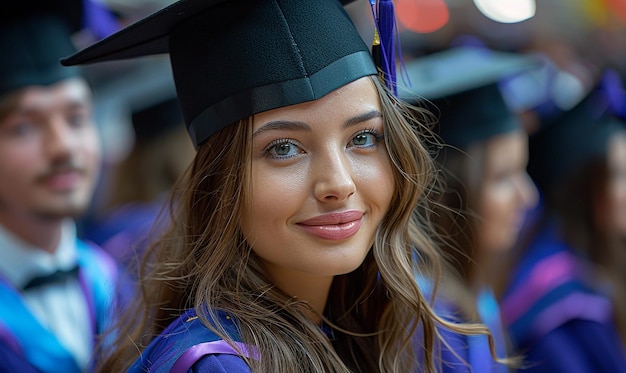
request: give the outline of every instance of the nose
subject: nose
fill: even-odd
[[[70,157],[72,148],[74,145],[75,139],[69,124],[65,119],[60,116],[54,116],[49,119],[47,135],[45,141],[45,146],[52,161],[61,161]]]
[[[535,207],[538,202],[538,191],[534,183],[530,177],[526,172],[523,172],[519,182],[518,190],[520,197],[521,203],[525,208],[529,209]]]
[[[353,176],[353,171],[352,166],[347,156],[341,152],[330,152],[325,156],[320,158],[314,162],[313,166],[314,170],[312,170],[315,178],[314,194],[316,199],[323,202],[334,201],[343,201],[347,199],[356,192],[356,187]]]

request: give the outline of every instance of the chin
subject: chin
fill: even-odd
[[[74,203],[70,204],[67,204],[51,206],[48,206],[38,209],[38,215],[52,219],[76,218],[79,217],[86,212],[88,205],[87,203]]]

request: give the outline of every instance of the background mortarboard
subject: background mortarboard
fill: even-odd
[[[33,85],[49,85],[65,79],[71,78],[79,75],[81,70],[64,68],[58,63],[61,57],[75,51],[71,38],[72,32],[79,28],[82,11],[82,1],[77,0],[73,1],[48,2],[39,9],[29,8],[33,5],[27,1],[23,1],[15,5],[12,11],[5,9],[0,17],[0,50],[5,51],[0,59],[0,96],[21,88]]]
[[[605,157],[607,150],[608,142],[612,135],[625,129],[624,120],[617,115],[623,110],[624,103],[615,100],[615,87],[602,78],[597,85],[575,106],[555,117],[549,117],[542,122],[539,130],[529,137],[529,155],[528,172],[539,188],[545,193],[560,180],[570,174],[590,160],[599,157]],[[604,77],[610,76],[610,71],[606,71]]]
[[[259,112],[318,99],[338,88],[359,78],[378,74],[368,49],[342,5],[350,1],[326,0],[313,1],[243,0],[191,0],[177,2],[135,23],[105,39],[62,61],[66,65],[71,65],[123,59],[169,52],[180,104],[190,134],[197,147],[212,134],[230,124]]]
[[[182,125],[183,119],[179,104],[176,97],[166,98],[137,110],[133,111],[132,116],[132,122],[136,137],[137,142],[146,141],[166,133],[172,129]]]
[[[421,57],[407,64],[406,68],[410,86],[406,85],[399,89],[401,97],[410,102],[417,102],[429,108],[439,119],[436,131],[446,144],[463,149],[475,142],[520,128],[521,124],[515,113],[508,107],[499,88],[502,81],[536,65],[538,61],[532,57],[523,55],[467,46],[459,46]]]

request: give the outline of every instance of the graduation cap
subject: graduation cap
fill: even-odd
[[[529,154],[528,173],[542,191],[547,192],[550,187],[582,166],[587,162],[595,158],[602,158],[606,156],[609,140],[615,133],[626,130],[624,118],[620,116],[624,106],[623,97],[623,89],[619,92],[619,88],[615,86],[615,81],[609,79],[612,71],[606,71],[603,77],[593,89],[577,104],[572,108],[555,117],[544,118],[538,131],[529,137]]]
[[[181,109],[194,144],[198,146],[214,133],[230,124],[259,112],[318,99],[344,85],[365,76],[378,74],[366,45],[343,7],[349,0],[286,1],[274,0],[181,0],[141,20],[62,61],[65,66],[130,58],[154,54],[169,53]]]
[[[133,126],[136,136],[137,142],[141,142],[149,140],[166,133],[171,130],[177,127],[183,123],[183,119],[179,104],[176,97],[170,97],[151,104],[150,105],[134,111],[131,116]]]
[[[469,46],[454,47],[419,58],[407,64],[406,69],[410,85],[406,85],[399,89],[401,98],[410,102],[417,102],[425,106],[438,116],[437,130],[439,135],[446,144],[463,149],[475,142],[480,141],[521,128],[520,120],[506,102],[499,87],[502,81],[536,65],[539,61],[531,57],[513,53],[503,52]]]
[[[48,1],[49,5],[40,8],[36,10],[31,8],[29,12],[25,5],[15,5],[12,12],[5,10],[0,18],[0,50],[5,51],[0,59],[0,96],[21,88],[33,85],[48,85],[80,75],[80,70],[76,68],[69,69],[59,65],[59,58],[76,51],[71,40],[72,32],[79,28],[81,13],[81,1],[52,2]],[[20,3],[32,6],[27,0]]]

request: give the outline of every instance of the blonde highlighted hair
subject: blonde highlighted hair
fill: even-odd
[[[118,372],[127,369],[147,344],[186,308],[194,307],[208,327],[227,341],[233,342],[225,330],[211,325],[208,320],[217,319],[215,312],[224,311],[233,316],[239,324],[241,342],[256,346],[262,359],[247,361],[253,372],[435,372],[437,365],[438,325],[463,334],[487,334],[492,342],[488,329],[481,324],[450,324],[438,317],[420,291],[416,277],[422,265],[430,269],[435,277],[441,271],[439,253],[431,238],[430,218],[420,211],[428,211],[429,191],[435,183],[434,166],[426,146],[428,130],[421,122],[422,115],[419,109],[396,100],[373,76],[372,81],[380,95],[384,121],[385,142],[394,168],[395,190],[388,213],[378,230],[372,249],[360,267],[351,273],[334,277],[323,319],[335,332],[332,340],[307,316],[311,311],[307,304],[290,297],[268,281],[257,259],[241,233],[239,222],[250,182],[250,144],[252,117],[219,131],[200,146],[191,170],[175,189],[172,200],[177,209],[173,214],[171,228],[150,248],[141,266],[141,297],[122,316],[115,332],[118,337],[99,364],[98,372]]]

